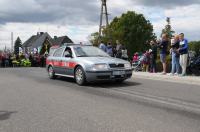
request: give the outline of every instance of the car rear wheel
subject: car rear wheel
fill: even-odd
[[[86,82],[85,72],[84,72],[83,68],[79,66],[79,67],[76,68],[75,73],[75,79],[77,84],[81,86],[85,84]]]
[[[52,66],[51,65],[48,69],[48,74],[50,79],[55,79],[56,77],[55,73]]]

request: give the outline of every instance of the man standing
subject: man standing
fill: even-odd
[[[168,38],[166,34],[162,34],[162,40],[160,44],[159,43],[160,51],[160,59],[163,67],[163,71],[162,74],[165,75],[166,75],[167,69],[166,58],[167,54],[168,42],[169,44]]]
[[[121,58],[122,54],[122,44],[120,44],[119,40],[116,40],[116,45],[117,43],[116,47],[117,55],[116,56],[117,58]]]
[[[181,76],[185,76],[186,74],[187,63],[188,55],[188,40],[184,38],[184,33],[181,33],[179,36],[180,43],[180,47],[179,47],[178,51],[180,54],[180,64],[182,69],[182,73]]]
[[[128,60],[128,52],[125,46],[123,44],[122,46],[121,55],[121,59]]]
[[[0,68],[2,65],[2,59],[3,57],[1,51],[0,52]]]
[[[156,67],[157,53],[157,46],[155,41],[153,39],[150,43],[151,48],[150,51],[150,67],[151,71],[149,72],[156,73]]]
[[[107,54],[109,54],[112,58],[113,56],[113,45],[112,47],[111,42],[109,42],[107,46],[107,51],[106,49]]]
[[[103,41],[102,40],[99,46],[99,48],[105,52],[106,52],[107,48]]]

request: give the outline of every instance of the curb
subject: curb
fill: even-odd
[[[133,76],[131,77],[136,78],[140,78],[145,79],[156,80],[170,82],[178,83],[194,85],[199,85],[200,87],[200,77],[194,76],[186,76],[182,77],[176,76],[165,75],[161,75],[161,73],[154,73],[138,72],[133,72]]]

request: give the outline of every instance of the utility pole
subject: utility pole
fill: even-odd
[[[99,32],[99,39],[100,39],[102,35],[102,31],[103,27],[107,26],[105,27],[107,27],[109,23],[108,20],[107,3],[106,5],[107,0],[101,0],[102,4],[101,2],[101,10],[100,19]],[[103,25],[103,20],[104,16],[106,20],[106,25]]]
[[[13,32],[11,32],[11,52],[15,51],[14,50],[13,39]]]

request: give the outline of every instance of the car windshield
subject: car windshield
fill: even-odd
[[[74,47],[74,50],[77,57],[109,57],[109,55],[103,51],[96,47],[90,46],[81,46],[79,47]]]

